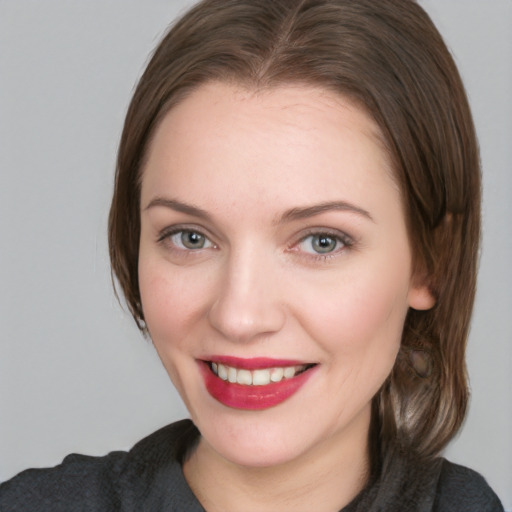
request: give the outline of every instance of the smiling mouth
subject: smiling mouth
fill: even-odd
[[[299,391],[304,385],[316,372],[320,365],[316,363],[304,363],[300,361],[295,361],[262,357],[246,358],[227,356],[210,356],[212,357],[197,360],[206,389],[210,396],[225,406],[236,409],[255,410],[267,409],[280,404]]]
[[[300,390],[315,372],[319,365],[315,363],[303,364],[296,362],[275,360],[262,358],[246,359],[223,357],[210,360],[198,360],[206,389],[213,399],[230,408],[250,410],[261,410],[276,406],[285,401]]]
[[[291,379],[312,368],[315,364],[307,364],[288,366],[267,368],[263,368],[252,370],[239,368],[218,362],[209,361],[207,363],[212,373],[224,381],[234,384],[238,384],[246,386],[265,386],[274,383],[278,383],[284,380]]]

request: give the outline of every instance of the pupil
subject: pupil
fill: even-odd
[[[315,251],[321,253],[331,252],[335,248],[336,244],[336,240],[329,236],[319,236],[315,238],[313,243]]]
[[[183,245],[188,248],[201,248],[204,244],[204,238],[201,234],[194,232],[184,232],[181,237]]]

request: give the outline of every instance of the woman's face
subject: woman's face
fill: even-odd
[[[426,309],[433,304],[427,289],[411,277],[411,255],[400,196],[374,122],[351,102],[332,93],[306,86],[284,86],[259,93],[216,82],[202,86],[168,113],[155,133],[142,176],[139,281],[145,319],[157,352],[208,446],[217,454],[239,465],[264,466],[287,462],[335,446],[366,443],[372,399],[392,369],[399,346],[407,308]]]

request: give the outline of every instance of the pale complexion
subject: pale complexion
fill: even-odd
[[[218,82],[201,86],[166,115],[153,138],[142,175],[139,280],[145,319],[158,354],[202,435],[198,448],[184,466],[186,478],[207,511],[337,511],[359,492],[366,482],[368,467],[368,434],[371,400],[393,368],[408,307],[425,310],[434,304],[426,286],[411,275],[411,253],[401,199],[374,121],[345,98],[307,86],[285,86],[257,92]],[[256,411],[228,407],[212,397],[206,389],[198,364],[213,354],[244,358],[267,357],[316,363],[309,379],[296,393],[279,405]]]

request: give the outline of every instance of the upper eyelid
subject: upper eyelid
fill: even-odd
[[[296,245],[311,236],[320,235],[326,235],[338,239],[344,243],[354,243],[355,240],[353,236],[350,235],[344,231],[338,229],[326,228],[319,227],[317,228],[310,228],[300,234],[296,240],[292,245]]]
[[[351,236],[344,231],[337,229],[317,227],[318,228],[311,228],[304,233],[304,230],[301,236],[289,245],[288,250],[293,253],[298,252],[309,259],[325,261],[340,256],[349,250],[353,250],[357,241]],[[323,253],[314,253],[300,249],[300,245],[306,241],[311,236],[325,235],[336,239],[342,245],[331,252]]]
[[[213,241],[211,237],[205,234],[201,229],[179,226],[169,226],[159,231],[156,242],[167,250],[177,254],[188,255],[192,256],[193,254],[197,255],[203,253],[204,250],[218,249],[218,245]],[[172,239],[177,235],[184,232],[189,232],[196,233],[204,237],[208,243],[208,247],[192,248],[182,247]]]
[[[353,245],[357,241],[354,237],[343,230],[335,228],[330,228],[323,226],[312,226],[302,230],[294,236],[291,242],[287,244],[289,249],[295,247],[310,236],[319,235],[326,235],[340,240],[344,245],[349,246]],[[159,230],[157,234],[158,241],[162,241],[166,238],[183,231],[197,232],[209,240],[213,245],[217,247],[219,238],[223,243],[222,237],[218,237],[205,227],[192,223],[181,223],[167,226]]]
[[[193,225],[181,224],[174,225],[168,226],[158,231],[158,239],[161,240],[172,235],[176,234],[180,232],[195,232],[203,236],[209,240],[214,244],[213,236],[208,232],[210,231],[201,227]]]

